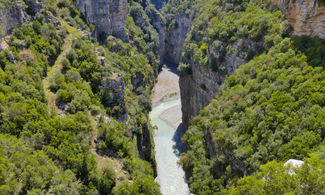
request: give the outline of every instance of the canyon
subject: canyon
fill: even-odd
[[[100,40],[105,40],[103,44],[111,43],[115,47],[114,55],[120,52],[126,56],[139,57],[134,52],[149,54],[143,62],[148,66],[154,61],[160,61],[160,66],[167,63],[154,73],[146,72],[142,69],[132,74],[129,84],[124,73],[108,75],[98,83],[103,96],[101,100],[102,105],[114,114],[116,121],[129,128],[125,134],[132,140],[136,148],[135,150],[140,159],[148,161],[155,171],[156,181],[160,183],[163,194],[190,194],[186,180],[187,173],[177,164],[181,159],[180,153],[185,152],[181,139],[187,128],[193,124],[193,118],[214,99],[219,97],[220,88],[228,76],[233,74],[238,68],[260,54],[267,51],[264,40],[255,40],[247,38],[237,37],[230,42],[226,40],[213,40],[211,44],[206,45],[207,61],[207,67],[197,62],[185,46],[190,40],[199,42],[204,39],[197,26],[193,26],[194,16],[187,12],[174,15],[168,21],[161,10],[167,1],[150,0],[158,10],[144,1],[139,2],[133,7],[136,14],[141,9],[141,15],[129,16],[128,0],[79,0],[75,5],[86,21],[94,27],[92,35]],[[269,0],[265,6],[279,8],[285,15],[291,27],[290,35],[307,35],[313,37],[325,38],[325,2],[321,0]],[[34,20],[43,7],[40,0],[18,0],[7,8],[0,7],[1,41],[6,42],[10,33],[27,22]],[[131,119],[129,111],[138,112],[127,100],[127,96],[135,96],[136,105],[147,104],[145,95],[150,96],[150,89],[152,94],[147,111],[130,123]],[[215,157],[218,152],[215,136],[209,129],[202,128],[209,157]],[[240,170],[245,176],[248,172],[238,159],[230,159],[233,169]],[[106,67],[111,66],[109,71],[120,68],[119,64],[110,64],[108,59],[102,56],[98,56],[101,61],[101,66]],[[142,30],[135,35],[126,28],[126,24],[132,24]],[[54,24],[59,23],[54,16],[49,15],[44,19]],[[177,65],[186,65],[187,71],[177,71]],[[140,40],[134,41],[132,36],[141,36]],[[157,75],[157,80],[148,81],[146,77],[153,78]],[[137,49],[131,50],[126,44],[133,45]],[[3,42],[0,49],[9,48]],[[151,126],[157,127],[152,135]],[[228,156],[236,156],[230,150]],[[131,92],[126,92],[127,87],[131,87]],[[147,43],[158,46],[147,47]],[[146,62],[149,55],[154,56]],[[119,41],[125,43],[122,48]],[[132,23],[128,20],[133,16]],[[156,156],[153,158],[154,148]],[[172,25],[167,23],[172,21]],[[96,55],[101,52],[96,51]],[[151,105],[152,109],[149,115]]]
[[[157,176],[156,181],[160,184],[161,192],[165,195],[182,195],[189,194],[189,189],[186,180],[184,170],[177,164],[180,159],[180,155],[184,150],[180,140],[185,130],[182,124],[181,110],[178,81],[179,80],[176,68],[177,67],[170,64],[168,66],[164,66],[158,76],[157,82],[153,90],[153,99],[152,97],[153,109],[149,114],[152,125],[156,128],[154,132],[155,154],[157,165]]]
[[[233,74],[237,68],[248,62],[247,56],[250,51],[254,55],[258,55],[257,48],[263,46],[263,42],[258,42],[247,39],[236,38],[238,39],[227,47],[237,49],[242,45],[247,45],[247,51],[238,55],[234,52],[229,52],[224,56],[224,60],[215,62],[218,66],[223,68],[222,72],[213,70],[209,67],[199,65],[192,60],[184,58],[184,51],[186,53],[184,46],[186,38],[189,32],[196,36],[195,28],[191,30],[193,21],[188,14],[183,13],[175,16],[176,24],[173,28],[168,28],[166,23],[162,16],[158,14],[151,15],[152,23],[159,35],[160,45],[160,56],[161,62],[168,61],[177,64],[184,62],[190,65],[191,73],[184,72],[180,74],[179,82],[181,107],[182,111],[182,122],[185,128],[192,124],[193,117],[199,114],[202,109],[207,106],[212,99],[218,97],[219,87],[223,83],[227,76]],[[324,13],[324,3],[321,1],[280,1],[272,0],[269,5],[279,7],[285,13],[289,23],[293,27],[292,35],[307,35],[316,37],[325,38],[324,29],[325,22]],[[204,133],[209,155],[214,157],[216,144],[213,140],[213,136],[208,130],[204,129]],[[220,59],[223,54],[221,50],[210,45],[208,48],[209,63],[216,59]],[[245,173],[247,172],[240,163],[233,159],[233,166]],[[158,163],[158,178],[159,176],[159,161]],[[160,8],[161,4],[155,4]],[[158,105],[156,102],[154,106]]]
[[[235,69],[246,62],[245,60],[232,54],[227,54],[226,59],[226,64],[220,64],[220,66],[225,66],[227,70],[224,75],[213,71],[208,68],[200,67],[196,64],[190,63],[193,75],[181,75],[180,80],[181,96],[182,104],[187,106],[183,106],[183,123],[188,126],[193,116],[197,115],[201,109],[209,103],[211,99],[215,98],[218,92],[219,85],[223,82],[224,76],[233,73]],[[126,41],[125,30],[125,22],[127,15],[127,9],[126,0],[103,0],[99,1],[83,0],[79,0],[77,6],[79,10],[86,18],[91,23],[95,24],[95,36],[102,36],[114,35]],[[269,0],[270,6],[276,6],[286,13],[289,23],[293,26],[293,35],[307,35],[325,38],[325,2],[322,0],[305,1],[301,0],[297,1],[287,0]],[[160,45],[159,53],[162,63],[164,59],[176,64],[181,61],[186,36],[192,26],[192,22],[188,14],[181,14],[176,16],[176,22],[177,26],[168,30],[166,23],[159,14],[153,14],[151,18],[153,25],[156,29],[159,35]],[[12,29],[20,26],[29,19],[23,11],[23,7],[21,3],[17,3],[7,9],[1,9],[0,14],[0,23],[2,27],[3,36],[7,35]],[[26,3],[30,5],[34,13],[39,12],[41,5],[38,1],[27,0]],[[158,9],[162,7],[164,1],[152,1]],[[218,51],[213,51],[209,46],[209,53],[213,56],[219,56]],[[238,42],[246,42],[249,40],[238,40]]]

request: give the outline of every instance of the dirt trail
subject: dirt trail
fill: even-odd
[[[71,49],[73,40],[81,37],[82,33],[77,29],[68,25],[65,21],[61,21],[63,27],[67,25],[70,32],[64,40],[62,51],[56,60],[55,64],[49,68],[48,73],[46,78],[44,78],[42,82],[45,94],[48,100],[49,113],[54,109],[57,114],[60,111],[56,105],[56,95],[49,89],[50,85],[50,81],[57,73],[61,72],[62,68],[62,60]],[[95,158],[98,164],[98,170],[96,171],[103,172],[107,168],[112,167],[116,173],[117,177],[117,183],[123,180],[129,180],[130,177],[127,172],[123,170],[123,163],[118,159],[98,155],[96,151],[96,146],[95,139],[98,134],[98,127],[97,129],[98,124],[96,116],[92,116],[89,111],[89,118],[91,123],[92,129],[92,134],[90,150],[91,154],[95,155]]]
[[[56,97],[54,93],[49,89],[50,85],[50,79],[57,73],[61,71],[62,69],[62,64],[61,62],[63,58],[70,51],[72,44],[73,39],[75,39],[81,37],[81,34],[78,29],[77,29],[73,27],[69,26],[63,21],[61,21],[62,25],[62,29],[64,26],[68,26],[68,28],[70,32],[66,38],[65,37],[63,47],[61,53],[56,60],[55,64],[51,67],[49,68],[47,76],[43,81],[43,86],[45,93],[46,96],[48,100],[48,106],[50,109],[50,113],[52,109],[54,109],[58,112],[58,108],[56,106]]]

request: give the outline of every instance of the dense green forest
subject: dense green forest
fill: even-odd
[[[8,47],[0,52],[0,169],[0,194],[112,194],[159,194],[159,185],[154,181],[155,167],[151,128],[148,116],[151,106],[150,96],[159,61],[157,41],[155,33],[143,8],[135,1],[129,1],[130,13],[127,19],[128,44],[111,35],[104,40],[98,40],[90,35],[95,27],[86,21],[76,8],[76,1],[66,0],[41,0],[42,10],[35,14],[25,1],[1,1],[1,7],[22,5],[30,20],[9,34]],[[145,129],[149,137],[149,144],[138,149],[137,138],[143,136]],[[146,25],[138,26],[134,23],[135,18],[134,14],[144,14]]]
[[[235,1],[212,1],[196,1],[191,7],[197,15],[192,29],[187,38],[185,55],[179,70],[191,75],[191,67],[189,62],[202,66],[208,66],[214,71],[225,74],[226,78],[217,96],[196,118],[185,134],[183,140],[188,147],[188,151],[182,155],[181,163],[188,174],[188,180],[192,192],[196,194],[211,194],[215,193],[230,194],[282,194],[286,193],[303,194],[323,194],[324,166],[323,155],[324,147],[324,64],[324,43],[322,39],[305,36],[297,37],[289,37],[291,29],[283,13],[278,8],[270,8],[261,2]],[[233,75],[228,76],[222,63],[227,52],[234,52],[249,61],[237,69]],[[284,167],[283,163],[290,159],[297,159],[306,161],[301,168]],[[232,46],[239,39],[248,40],[255,43],[252,47],[248,48],[244,45],[237,47]],[[222,54],[217,60],[208,55],[210,50],[217,50]],[[295,169],[295,174],[288,174],[291,169]]]

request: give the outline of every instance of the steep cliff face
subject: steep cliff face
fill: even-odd
[[[78,8],[81,13],[85,16],[88,21],[96,26],[95,34],[97,37],[102,36],[113,35],[124,40],[126,39],[125,30],[125,22],[127,15],[127,0],[100,0],[96,1],[88,0],[79,0],[78,4]]]
[[[194,64],[192,66],[192,74],[182,74],[179,81],[181,98],[182,108],[182,121],[185,126],[188,126],[192,117],[198,114],[201,109],[213,98],[216,96],[216,92],[219,88],[217,83],[213,82],[221,79],[219,75],[210,71],[208,67],[198,66]]]
[[[193,117],[199,114],[202,109],[209,104],[210,101],[218,95],[219,87],[223,82],[225,78],[224,74],[219,72],[213,72],[210,68],[206,66],[202,66],[194,64],[191,64],[192,74],[182,74],[179,81],[180,87],[182,107],[183,118],[182,120],[184,125],[187,126],[190,124]],[[227,58],[230,61],[227,61],[228,67],[227,74],[233,73],[236,68],[245,63],[246,61],[236,56],[237,55],[228,54]]]
[[[153,142],[149,128],[147,123],[143,123],[142,126],[142,133],[140,134],[136,133],[137,135],[137,149],[139,153],[141,159],[144,159],[150,161],[154,161],[152,158],[151,153],[152,155],[152,144]],[[153,164],[155,167],[154,163]]]
[[[167,31],[166,26],[166,21],[164,17],[156,10],[152,9],[146,11],[148,15],[148,16],[151,20],[153,26],[157,32],[159,36],[159,48],[160,64],[161,62],[162,64],[165,53]]]
[[[325,38],[325,1],[323,0],[284,0],[270,0],[271,5],[278,7],[286,13],[289,22],[293,27],[294,31],[294,35],[303,35],[316,36],[321,38]]]
[[[3,8],[0,9],[0,24],[2,28],[2,32],[4,36],[9,34],[12,29],[20,26],[26,21],[26,17],[24,13],[24,9],[23,5],[21,1],[18,0],[12,3],[11,3]]]
[[[219,87],[224,81],[226,76],[234,73],[237,68],[243,64],[245,64],[250,57],[249,55],[256,55],[257,53],[256,48],[263,47],[263,42],[255,42],[248,39],[239,39],[232,44],[226,47],[231,48],[232,52],[225,52],[220,46],[226,44],[216,40],[208,49],[208,56],[209,64],[214,64],[218,66],[216,69],[206,66],[199,65],[191,59],[183,60],[190,65],[191,72],[187,73],[185,72],[181,74],[179,82],[180,86],[183,119],[183,124],[186,126],[190,125],[194,116],[198,115],[203,108],[208,105],[210,101],[218,96]],[[240,50],[243,45],[247,46],[245,50]]]
[[[169,61],[173,63],[178,64],[180,61],[182,56],[182,52],[184,52],[184,45],[186,36],[190,29],[192,25],[192,21],[189,16],[189,15],[186,14],[176,15],[176,22],[175,22],[173,27],[169,27],[169,29],[166,40],[165,51],[165,58]]]

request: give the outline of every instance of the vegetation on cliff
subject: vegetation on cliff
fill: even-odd
[[[89,35],[93,29],[92,25],[85,21],[75,6],[75,1],[61,0],[57,4],[50,0],[44,0],[40,11],[35,13],[26,0],[26,16],[30,17],[27,23],[10,33],[9,47],[0,52],[0,192],[7,194],[15,193],[30,194],[50,193],[67,194],[159,194],[159,185],[154,181],[155,167],[151,130],[148,114],[151,108],[150,94],[158,64],[157,44],[149,33],[156,33],[154,29],[149,32],[142,26],[134,26],[133,17],[129,16],[128,34],[130,42],[126,43],[112,36],[108,37],[106,41],[100,43]],[[150,36],[145,42],[137,44],[145,36]],[[147,139],[145,145],[136,142],[142,139]],[[119,168],[108,162],[120,162]]]
[[[322,156],[324,135],[324,91],[322,87],[324,82],[323,57],[324,41],[317,38],[299,37],[288,38],[290,32],[290,28],[283,14],[276,9],[268,9],[259,3],[220,1],[212,0],[208,2],[198,1],[191,7],[198,10],[198,14],[187,40],[185,56],[179,70],[186,74],[191,74],[191,65],[206,66],[226,77],[225,81],[215,99],[194,119],[194,123],[187,131],[183,139],[189,150],[183,154],[181,162],[187,172],[191,191],[196,194],[212,194],[216,192],[221,192],[234,194],[261,193],[283,193],[287,192],[302,193],[314,188],[315,193],[322,193],[322,188],[315,188],[318,182],[314,183],[313,177],[324,177],[322,170],[316,174],[312,169],[317,167],[321,170],[325,163],[315,157],[309,158],[310,153],[316,153]],[[286,173],[283,163],[292,158],[306,161],[305,165],[292,176]],[[229,60],[225,57],[229,52],[248,62],[237,69],[233,75],[227,76],[233,72],[228,72]],[[273,183],[291,178],[291,183],[283,183],[277,186]],[[280,176],[278,181],[273,178]]]
[[[239,177],[255,172],[261,165],[273,160],[285,161],[291,158],[298,159],[304,159],[311,152],[320,146],[324,137],[323,127],[324,113],[323,93],[321,87],[316,87],[322,85],[324,72],[322,67],[314,67],[308,66],[306,57],[295,52],[289,39],[284,39],[267,53],[257,57],[248,63],[242,66],[232,75],[227,78],[220,91],[219,97],[210,103],[195,120],[194,126],[190,127],[184,138],[190,149],[183,157],[185,169],[192,173],[192,187],[195,192],[201,192],[210,188],[204,189],[202,183],[209,181],[200,174],[211,174],[210,179],[215,178],[223,185],[233,186]],[[204,139],[204,133],[207,137],[211,137],[213,148],[208,153]],[[209,182],[206,186],[213,185]],[[209,138],[205,139],[210,142]]]
[[[324,160],[320,160],[317,156],[313,156],[310,158],[306,158],[304,163],[299,168],[290,166],[283,166],[283,164],[273,161],[261,166],[259,171],[253,175],[249,176],[239,179],[238,183],[236,187],[232,187],[228,190],[223,190],[222,193],[225,194],[284,194],[288,193],[297,194],[324,194],[325,192],[324,180],[325,172],[325,164]]]
[[[192,66],[206,66],[225,80],[214,100],[196,117],[183,138],[189,150],[182,155],[181,163],[186,171],[191,191],[196,194],[211,194],[215,193],[234,194],[324,193],[325,123],[325,99],[324,95],[325,71],[325,40],[306,36],[290,37],[291,29],[284,14],[278,9],[269,7],[263,0],[244,0],[240,1],[226,0],[172,0],[159,12],[146,0],[129,0],[123,40],[113,36],[94,38],[91,33],[96,29],[77,9],[75,0],[43,0],[39,1],[23,0],[12,1],[0,0],[0,11],[9,6],[8,12],[14,11],[22,24],[19,28],[10,29],[0,26],[1,45],[0,58],[0,192],[7,194],[160,194],[159,185],[154,181],[155,173],[154,144],[152,138],[152,128],[147,115],[151,108],[150,96],[162,52],[159,44],[164,43],[168,34],[179,27],[177,16],[183,15],[194,23],[187,37],[182,62],[179,67],[180,74],[192,75]],[[284,167],[283,163],[292,158],[306,161],[300,168]],[[207,90],[205,85],[200,87]]]

